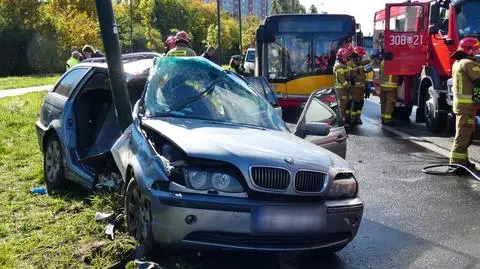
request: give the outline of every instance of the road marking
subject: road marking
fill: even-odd
[[[431,151],[447,158],[450,158],[450,151],[447,150],[428,141],[424,139],[413,136],[410,135],[392,127],[380,124],[380,122],[367,117],[362,118],[368,122],[396,135],[400,138],[404,140],[409,141],[415,144],[427,149]],[[474,163],[478,166],[480,166],[480,164],[475,161],[471,161]]]

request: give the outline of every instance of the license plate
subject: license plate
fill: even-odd
[[[260,207],[253,211],[252,220],[252,233],[259,234],[302,234],[317,233],[326,227],[326,206],[273,206],[271,207]]]

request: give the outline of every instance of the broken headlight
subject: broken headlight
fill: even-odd
[[[327,196],[330,198],[336,199],[343,198],[352,198],[356,197],[358,189],[358,184],[356,180],[352,174],[340,174],[342,175],[337,175],[333,181],[328,191]]]
[[[231,174],[222,172],[214,171],[210,171],[201,169],[193,168],[184,168],[185,182],[188,188],[199,190],[210,190],[212,189],[223,192],[236,193],[243,192],[243,188],[236,177]]]

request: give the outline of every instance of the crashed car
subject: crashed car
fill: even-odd
[[[353,169],[339,156],[305,140],[306,136],[326,136],[331,126],[323,122],[311,122],[302,117],[294,132],[290,132],[280,116],[266,100],[237,76],[202,58],[156,58],[143,95],[133,110],[134,120],[112,147],[111,153],[125,183],[125,213],[128,232],[153,252],[156,244],[186,247],[273,251],[312,251],[319,250],[333,252],[341,250],[356,236],[363,213],[363,205],[358,196],[358,184]]]
[[[316,91],[310,98],[297,126],[290,131],[274,108],[243,79],[200,57],[181,58],[160,57],[156,54],[123,55],[127,87],[133,110],[133,122],[123,133],[117,121],[108,78],[107,66],[104,59],[82,62],[67,72],[46,96],[36,126],[40,147],[44,154],[44,173],[49,191],[61,185],[68,179],[89,187],[98,187],[123,191],[127,230],[151,252],[156,244],[186,247],[278,251],[302,251],[307,250],[338,251],[347,245],[356,235],[363,215],[363,205],[358,196],[358,184],[352,168],[338,155],[314,144],[318,140],[329,137],[330,130],[339,129],[335,91],[327,90]]]
[[[108,76],[108,70],[105,58],[93,58],[84,61],[66,72],[55,85],[51,91],[46,94],[40,112],[40,116],[36,124],[36,131],[40,148],[44,155],[44,179],[49,191],[61,186],[66,178],[89,188],[97,186],[109,189],[115,189],[123,181],[110,153],[110,149],[122,133],[117,121]],[[154,58],[161,55],[155,53],[136,53],[123,55],[123,62],[129,96],[132,106],[141,96]]]

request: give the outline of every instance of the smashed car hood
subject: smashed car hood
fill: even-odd
[[[143,124],[155,130],[183,150],[187,155],[191,157],[225,161],[241,166],[261,165],[280,166],[290,165],[286,159],[288,159],[299,168],[321,170],[327,171],[333,166],[351,170],[342,158],[330,158],[334,154],[309,142],[295,136],[288,132],[266,129],[247,127],[216,122],[193,119],[161,117],[163,118],[144,120]]]

